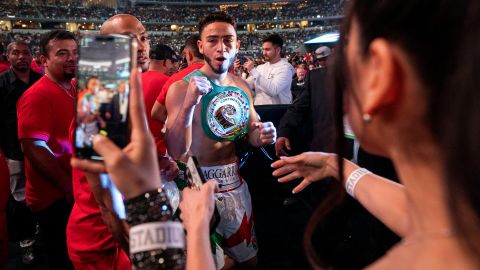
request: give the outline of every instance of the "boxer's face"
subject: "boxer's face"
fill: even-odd
[[[202,31],[201,38],[198,42],[198,46],[200,51],[204,56],[207,63],[214,72],[218,74],[226,73],[233,62],[236,54],[241,43],[237,39],[236,32],[232,24],[221,22],[214,22],[207,25]]]

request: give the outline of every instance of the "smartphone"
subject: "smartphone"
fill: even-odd
[[[198,161],[195,156],[190,156],[187,162],[186,176],[187,180],[187,186],[193,189],[199,190],[200,188],[206,181]],[[215,229],[218,225],[220,221],[220,216],[216,205],[210,222],[210,233],[213,233]]]
[[[129,96],[130,92],[129,83],[131,70],[136,67],[137,40],[127,35],[109,35],[87,34],[79,39],[79,53],[78,72],[76,80],[77,90],[76,119],[76,126],[74,136],[75,153],[77,158],[101,161],[102,157],[93,150],[92,139],[97,134],[102,134],[108,137],[121,148],[125,147],[129,141]]]
[[[195,156],[190,156],[187,162],[187,168],[186,172],[187,178],[187,186],[188,186],[193,189],[199,190],[201,186],[205,183],[206,183],[206,180],[201,170],[201,168]]]

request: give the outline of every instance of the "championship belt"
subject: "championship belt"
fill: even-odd
[[[202,98],[202,110],[201,115],[202,119],[202,127],[206,135],[210,138],[217,141],[233,141],[245,135],[248,131],[248,124],[250,113],[250,103],[248,97],[242,89],[232,86],[218,86],[209,79],[213,89]],[[198,70],[195,70],[183,79],[188,79],[192,76],[207,76]]]

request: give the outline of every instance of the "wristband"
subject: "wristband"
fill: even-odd
[[[355,198],[354,193],[355,188],[357,184],[361,179],[361,178],[367,174],[371,174],[371,172],[366,169],[362,168],[357,168],[359,169],[354,170],[348,177],[345,183],[345,188],[347,193],[354,198]]]
[[[126,222],[131,226],[148,222],[161,221],[165,215],[169,216],[173,214],[169,205],[168,199],[163,190],[161,189],[150,191],[138,196],[131,199],[124,200],[125,205],[126,209],[127,217]]]

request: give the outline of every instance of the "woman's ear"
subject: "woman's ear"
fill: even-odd
[[[368,58],[366,62],[364,75],[366,89],[363,112],[372,115],[381,110],[392,105],[397,102],[402,90],[404,84],[403,80],[405,71],[400,58],[398,57],[403,57],[399,50],[388,41],[380,38],[372,41],[369,47]]]

